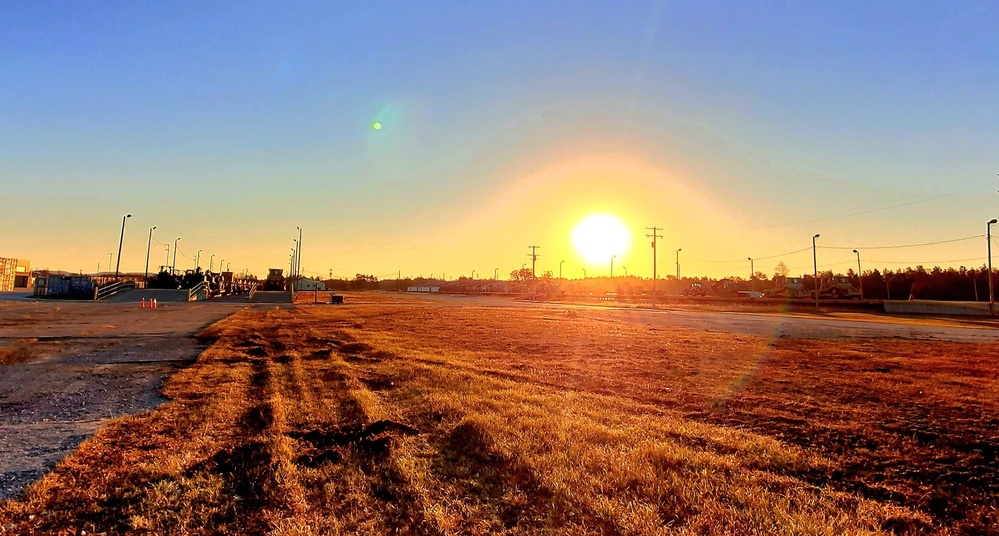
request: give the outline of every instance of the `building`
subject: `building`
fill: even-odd
[[[23,259],[0,257],[0,291],[12,291],[19,288],[27,289],[33,286],[34,281],[34,277],[30,270],[30,261]]]
[[[28,289],[34,286],[34,276],[31,271],[30,261],[23,259],[17,259],[15,274],[14,287]]]
[[[325,282],[312,279],[299,279],[296,283],[296,287],[298,291],[325,291],[326,287]]]

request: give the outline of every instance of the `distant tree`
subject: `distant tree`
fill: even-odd
[[[525,282],[534,279],[534,275],[531,269],[523,268],[521,269],[512,271],[510,275],[510,280],[517,282]]]
[[[775,267],[775,277],[786,277],[790,272],[790,270],[784,262],[780,261]]]

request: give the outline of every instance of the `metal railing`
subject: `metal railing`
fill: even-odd
[[[206,289],[206,283],[203,281],[191,288],[188,292],[188,297],[187,301],[196,301],[198,293]]]
[[[103,286],[95,288],[94,297],[94,301],[99,301],[104,300],[122,291],[136,288],[135,282],[130,280],[120,281]]]

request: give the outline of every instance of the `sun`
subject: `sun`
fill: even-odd
[[[572,243],[581,256],[587,261],[594,264],[609,262],[612,256],[620,255],[626,250],[630,243],[631,237],[629,230],[617,217],[609,214],[593,214],[585,218],[576,225],[572,232]]]

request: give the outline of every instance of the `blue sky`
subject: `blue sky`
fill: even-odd
[[[836,245],[910,244],[981,234],[986,220],[998,214],[999,95],[999,4],[992,2],[730,2],[274,3],[122,2],[5,2],[0,12],[0,202],[13,225],[0,236],[0,255],[31,258],[36,267],[90,271],[116,247],[121,214],[131,212],[122,261],[124,269],[142,269],[149,226],[164,243],[181,236],[182,252],[212,251],[256,272],[285,263],[298,224],[307,230],[303,267],[313,273],[478,273],[518,268],[529,244],[544,241],[547,262],[573,258],[565,219],[607,209],[608,191],[660,202],[612,207],[639,234],[643,225],[664,225],[693,262],[735,260],[799,249],[817,231]],[[889,262],[969,259],[968,267],[984,263],[984,243],[961,242],[936,248],[879,252]],[[637,172],[577,191],[572,173],[585,173],[594,159]],[[690,270],[718,277],[730,268],[706,262]],[[567,169],[564,185],[541,196],[549,178]],[[649,252],[635,248],[632,266],[645,266]],[[504,198],[530,205],[529,211],[498,204]],[[786,263],[808,269],[809,259],[791,259]],[[483,212],[495,219],[472,227]]]

